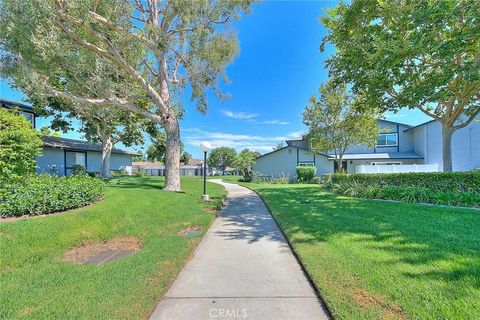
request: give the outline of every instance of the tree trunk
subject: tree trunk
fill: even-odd
[[[337,172],[339,173],[343,173],[342,160],[343,159],[339,159],[335,160],[337,164]]]
[[[181,147],[180,130],[179,125],[177,120],[173,118],[170,118],[170,122],[163,126],[165,130],[167,138],[166,141],[165,164],[165,185],[164,190],[171,191],[181,191],[180,178],[180,167]]]
[[[452,167],[452,162],[451,143],[452,135],[454,131],[454,129],[445,124],[442,123],[442,148],[443,168],[443,172],[451,172],[453,168]]]
[[[106,178],[111,176],[109,168],[110,166],[111,152],[113,148],[113,145],[111,137],[106,138],[102,139],[102,147],[101,166],[100,173],[101,177]]]

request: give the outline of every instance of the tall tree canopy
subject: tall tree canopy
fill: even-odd
[[[343,156],[347,149],[359,145],[374,146],[379,130],[377,125],[376,114],[372,109],[365,107],[364,96],[354,96],[347,94],[347,90],[345,84],[337,85],[334,81],[330,80],[327,84],[320,85],[320,97],[312,96],[310,99],[310,105],[306,107],[303,116],[304,122],[309,128],[308,138],[310,142],[312,149],[319,152],[329,152],[333,151],[338,167],[339,171],[343,171],[342,164]]]
[[[233,167],[235,163],[237,157],[237,153],[234,148],[226,147],[219,147],[213,149],[210,153],[208,160],[208,167],[216,168],[222,171],[225,171],[226,167]]]
[[[443,165],[444,171],[452,171],[451,148],[451,139],[453,132],[468,125],[480,113],[480,1],[427,1],[385,1],[353,0],[349,4],[343,3],[328,12],[321,20],[328,30],[321,49],[328,43],[335,45],[337,51],[327,62],[332,75],[344,82],[352,82],[354,92],[365,92],[370,104],[374,106],[380,105],[384,110],[397,110],[403,107],[416,108],[442,123]]]
[[[219,96],[218,77],[224,74],[225,67],[235,56],[238,50],[237,36],[225,25],[239,17],[241,12],[248,10],[251,0],[196,1],[171,1],[149,0],[145,1],[91,0],[47,0],[27,1],[5,0],[0,3],[0,41],[4,67],[2,73],[14,80],[14,84],[29,91],[66,98],[78,103],[95,105],[100,108],[114,106],[139,114],[164,128],[167,136],[166,151],[166,184],[164,190],[180,190],[180,174],[179,169],[181,153],[179,119],[184,112],[179,102],[184,88],[190,87],[191,99],[202,113],[207,109],[206,90],[211,87]],[[116,77],[129,86],[127,90],[110,90],[108,96],[97,97],[87,94],[77,94],[76,90],[69,90],[70,79],[84,75],[78,69],[92,71],[99,62],[117,67]],[[139,105],[139,100],[147,103]]]

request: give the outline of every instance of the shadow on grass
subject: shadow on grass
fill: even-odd
[[[403,263],[414,266],[431,268],[432,264],[443,262],[451,263],[450,267],[438,268],[434,271],[411,273],[403,273],[406,277],[435,279],[444,281],[459,280],[463,278],[477,279],[476,288],[480,287],[480,259],[478,254],[480,247],[480,213],[469,210],[429,207],[403,203],[391,203],[354,199],[323,192],[321,188],[303,187],[262,187],[256,189],[266,200],[270,208],[279,219],[282,226],[291,239],[292,244],[311,243],[326,241],[332,237],[347,235],[355,235],[355,241],[362,241],[373,250],[387,250],[397,258],[391,264]]]
[[[129,189],[133,188],[140,189],[154,189],[159,190],[163,189],[164,185],[164,179],[161,177],[152,177],[146,176],[142,177],[132,176],[125,176],[123,177],[118,177],[109,179],[109,186],[116,188],[122,188]]]

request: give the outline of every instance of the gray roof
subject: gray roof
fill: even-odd
[[[411,130],[429,123],[436,121],[437,120],[433,119],[428,121],[415,126],[410,127],[403,130],[404,132],[407,131]]]
[[[422,159],[424,158],[414,152],[391,152],[387,153],[370,153],[348,154],[344,154],[343,160],[370,160],[401,159]],[[335,155],[330,155],[329,158],[331,160],[335,159]]]
[[[70,150],[91,151],[102,152],[102,145],[98,143],[96,144],[87,141],[62,138],[50,136],[43,136],[42,138],[44,146],[54,148],[58,148]],[[119,149],[117,148],[113,148],[112,153],[118,154],[139,155],[138,153]]]

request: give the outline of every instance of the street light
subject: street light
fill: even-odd
[[[202,200],[209,200],[209,195],[207,194],[206,187],[207,166],[207,153],[212,147],[210,143],[205,141],[200,144],[200,148],[204,153],[204,168],[203,172],[204,180],[204,191],[202,196]]]

